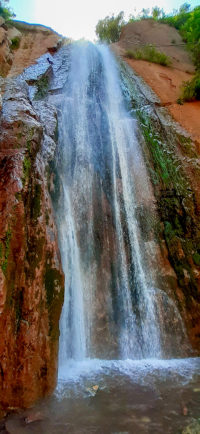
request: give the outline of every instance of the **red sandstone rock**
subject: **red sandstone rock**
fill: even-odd
[[[58,341],[59,333],[59,319],[63,300],[64,282],[57,242],[57,234],[53,216],[51,200],[48,191],[46,171],[46,161],[41,157],[42,143],[45,133],[44,129],[27,97],[26,85],[11,83],[5,94],[4,103],[0,120],[1,128],[0,151],[0,314],[0,405],[4,410],[13,407],[27,407],[39,398],[46,395],[52,391],[56,383]]]

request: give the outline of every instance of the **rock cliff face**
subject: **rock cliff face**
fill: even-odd
[[[38,25],[33,25],[16,21],[5,23],[4,19],[0,16],[0,75],[4,77],[8,75],[12,77],[22,73],[23,69],[28,67],[32,64],[42,55],[47,52],[54,53],[61,45],[64,39],[54,31],[46,27]]]
[[[122,64],[124,87],[130,91],[130,103],[136,114],[143,137],[143,150],[154,191],[159,220],[154,226],[155,240],[161,251],[161,255],[156,266],[160,277],[160,287],[174,298],[185,324],[191,345],[199,354],[200,348],[200,230],[199,220],[200,210],[200,198],[199,194],[200,176],[198,149],[197,144],[193,143],[188,133],[181,129],[179,125],[173,121],[165,108],[161,107],[159,99],[143,81],[126,65]]]
[[[46,57],[42,61],[43,69],[42,73],[40,63],[28,71],[32,86],[28,86],[26,73],[16,79],[8,79],[3,82],[4,97],[0,118],[1,135],[0,140],[0,294],[0,332],[1,336],[0,349],[0,404],[2,409],[16,408],[29,406],[37,399],[51,392],[56,384],[57,357],[59,330],[59,320],[64,294],[64,277],[62,271],[51,199],[49,193],[50,175],[49,162],[53,159],[56,147],[57,125],[57,114],[54,106],[40,99],[46,90],[50,65]],[[30,98],[31,89],[36,99]],[[46,74],[45,78],[40,74]]]
[[[56,382],[56,375],[59,329],[59,320],[64,294],[64,278],[61,265],[52,202],[58,195],[58,178],[55,168],[55,162],[57,135],[57,118],[62,102],[62,89],[67,79],[70,47],[64,47],[52,57],[49,52],[45,54],[36,51],[34,55],[29,46],[29,53],[33,54],[23,62],[17,60],[24,58],[21,51],[13,52],[8,78],[2,80],[3,101],[0,116],[0,294],[0,405],[2,410],[29,406],[36,400],[52,391]],[[140,137],[155,195],[159,217],[158,221],[152,223],[152,218],[144,220],[142,208],[139,216],[141,225],[149,225],[149,232],[154,231],[156,241],[149,237],[147,249],[159,247],[158,261],[160,269],[160,288],[171,291],[187,327],[189,337],[194,348],[200,350],[200,316],[199,312],[200,296],[199,290],[200,276],[200,233],[199,220],[200,206],[198,190],[199,186],[199,165],[195,147],[189,138],[181,133],[177,125],[171,123],[156,98],[150,94],[137,76],[124,66],[122,76],[124,87],[129,94],[130,104],[136,113],[145,141]],[[100,219],[98,219],[95,231],[102,238]],[[43,54],[36,64],[22,72],[23,68],[33,63],[40,54]],[[21,40],[19,50],[27,50]],[[50,51],[57,50],[52,42]],[[23,38],[29,38],[28,31]],[[45,50],[50,47],[46,41]],[[106,203],[104,208],[109,216]],[[22,73],[16,78],[12,78],[18,73]]]

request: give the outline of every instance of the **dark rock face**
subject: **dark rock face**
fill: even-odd
[[[62,271],[51,200],[48,190],[48,186],[50,174],[48,162],[54,158],[57,120],[55,107],[43,102],[38,101],[33,104],[29,98],[29,90],[26,81],[22,77],[7,82],[0,120],[1,135],[0,140],[0,294],[0,331],[1,335],[0,350],[0,372],[1,408],[7,410],[12,407],[25,407],[30,405],[37,399],[44,396],[52,391],[56,383],[58,341],[59,335],[59,320],[64,294],[64,277]]]

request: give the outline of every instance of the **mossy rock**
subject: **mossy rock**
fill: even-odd
[[[62,306],[64,299],[64,283],[63,276],[60,271],[52,266],[47,262],[44,277],[44,282],[46,293],[46,300],[49,313],[49,334],[53,340],[58,339],[59,335],[59,322],[60,314]]]
[[[0,261],[2,270],[4,274],[5,276],[6,274],[8,263],[8,259],[10,252],[10,243],[12,235],[10,227],[9,227],[5,234],[5,236],[3,242],[0,243]]]
[[[197,252],[195,252],[193,256],[193,260],[195,264],[195,265],[200,266],[200,254]]]
[[[199,419],[192,421],[182,432],[182,434],[199,434],[200,432],[200,419]]]
[[[49,80],[48,76],[42,76],[36,83],[37,91],[34,98],[35,100],[39,100],[44,98],[47,94],[49,86]]]

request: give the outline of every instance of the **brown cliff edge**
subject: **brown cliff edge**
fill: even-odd
[[[153,20],[141,20],[141,21],[129,24],[123,28],[119,42],[111,45],[115,52],[123,57],[129,65],[138,75],[140,75],[159,97],[161,104],[167,108],[172,116],[189,134],[196,145],[198,152],[200,152],[200,101],[189,102],[182,105],[176,103],[179,96],[180,98],[182,82],[191,80],[194,72],[194,66],[179,33],[176,29],[165,24],[158,23]],[[163,52],[171,58],[173,66],[167,67],[141,60],[129,59],[125,57],[126,50],[132,50],[143,47],[146,43],[155,45],[157,49]]]
[[[10,411],[30,406],[38,399],[51,393],[56,385],[59,330],[59,321],[64,295],[64,279],[58,246],[57,234],[49,188],[50,178],[49,159],[53,160],[56,143],[57,115],[54,107],[44,102],[41,109],[48,118],[45,122],[41,122],[37,105],[30,103],[27,82],[7,79],[2,81],[3,91],[3,105],[0,109],[0,127],[1,131],[0,142],[0,336],[0,417]],[[17,22],[15,27],[1,24],[0,62],[2,75],[10,78],[22,72],[24,68],[34,63],[36,59],[47,51],[54,52],[61,44],[60,36],[49,29]],[[44,140],[53,144],[51,153],[48,158],[44,156]],[[13,49],[12,40],[20,45]]]

